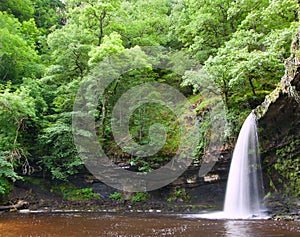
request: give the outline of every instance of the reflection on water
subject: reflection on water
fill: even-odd
[[[39,236],[46,237],[83,237],[108,236],[125,237],[134,236],[132,237],[149,236],[178,236],[201,237],[262,237],[260,236],[269,237],[279,236],[286,237],[293,237],[300,236],[300,222],[279,222],[264,220],[209,220],[194,218],[183,218],[177,215],[139,214],[115,214],[93,213],[71,213],[43,214],[23,214],[17,213],[15,214],[7,214],[0,216],[0,237],[35,237]]]
[[[226,232],[226,237],[252,237],[254,236],[252,232],[251,234],[251,227],[248,222],[242,221],[228,221],[224,223],[224,224]]]
[[[268,221],[250,220],[246,221],[242,220],[238,221],[239,220],[229,220],[224,223],[225,231],[225,235],[223,236],[230,237],[262,237],[260,236],[267,237],[293,237],[300,236],[300,222],[292,222],[292,223],[281,221]],[[295,228],[296,225],[296,230]]]

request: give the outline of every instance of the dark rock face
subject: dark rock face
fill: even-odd
[[[293,202],[289,197],[297,197],[299,194],[299,173],[297,178],[297,167],[299,167],[300,148],[295,141],[300,141],[300,104],[298,103],[292,98],[282,94],[275,103],[270,106],[268,111],[264,117],[259,122],[259,129],[260,127],[259,137],[261,144],[262,153],[261,154],[263,164],[265,187],[266,193],[272,193],[271,199],[266,200],[269,211],[272,213],[280,216],[283,213],[290,213],[293,208]],[[273,195],[280,192],[280,195],[276,195],[275,202]],[[295,175],[294,178],[289,175]]]
[[[295,139],[300,138],[300,105],[295,99],[290,97],[286,94],[282,94],[275,103],[271,104],[265,116],[259,120],[259,133],[260,143],[263,149],[263,157],[273,154],[277,149],[282,147],[289,143],[292,136]],[[299,79],[300,83],[300,77]]]
[[[258,118],[259,137],[261,148],[261,156],[263,164],[265,187],[267,192],[279,192],[287,196],[299,197],[300,193],[300,102],[299,98],[300,90],[300,64],[298,56],[299,48],[299,34],[292,44],[292,55],[285,63],[286,71],[280,83],[277,87],[270,95],[266,97],[264,102],[254,110]]]

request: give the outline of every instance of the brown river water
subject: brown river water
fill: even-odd
[[[178,215],[174,215],[135,213],[122,214],[118,213],[79,213],[34,213],[23,214],[17,213],[8,213],[0,215],[0,237],[85,237],[106,236],[127,237],[132,236],[136,237],[143,236],[178,236],[201,237],[215,237],[219,236],[230,237],[300,237],[300,222],[288,221],[260,220],[209,220],[189,217]]]

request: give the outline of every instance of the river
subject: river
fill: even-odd
[[[300,222],[290,221],[258,220],[208,220],[177,215],[165,215],[157,213],[127,213],[121,214],[119,213],[75,212],[69,213],[31,213],[27,214],[13,213],[7,213],[0,215],[0,237],[85,237],[106,236],[127,237],[132,236],[136,237],[143,236],[176,236],[199,237],[282,237],[300,237]]]

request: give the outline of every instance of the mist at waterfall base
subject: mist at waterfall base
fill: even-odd
[[[234,150],[229,173],[227,184],[224,208],[223,212],[215,212],[203,214],[199,214],[192,216],[197,218],[218,219],[252,219],[256,218],[258,219],[267,218],[266,213],[265,215],[266,210],[262,202],[264,194],[262,176],[261,165],[259,153],[259,147],[257,131],[257,123],[255,113],[250,113],[243,125],[239,134],[237,142]]]

